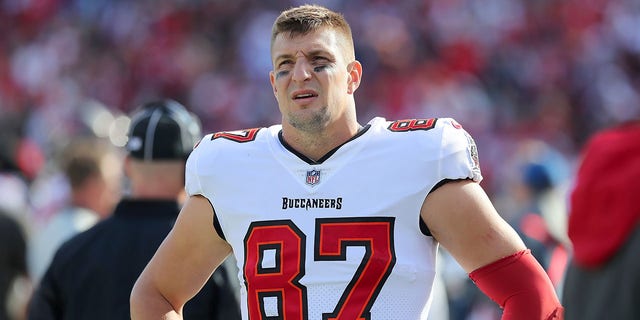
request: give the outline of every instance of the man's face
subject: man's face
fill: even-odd
[[[287,33],[278,35],[272,44],[272,59],[274,70],[270,72],[270,79],[283,119],[283,125],[288,124],[301,131],[316,132],[325,128],[328,123],[341,116],[348,104],[348,100],[355,89],[349,87],[352,81],[349,72],[353,65],[352,61],[345,61],[344,39],[336,32],[329,28],[323,28],[317,31],[304,35],[297,35],[292,37]]]

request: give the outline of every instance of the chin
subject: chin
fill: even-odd
[[[310,132],[316,132],[321,131],[326,127],[329,122],[330,117],[326,114],[316,113],[312,115],[307,115],[300,117],[289,117],[289,124],[293,127],[301,131]]]

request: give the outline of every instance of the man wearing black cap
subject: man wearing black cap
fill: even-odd
[[[128,155],[125,161],[125,172],[129,180],[129,195],[120,201],[111,217],[66,242],[57,252],[40,285],[35,292],[28,310],[29,319],[129,319],[129,296],[135,281],[175,222],[184,196],[184,172],[185,160],[201,136],[201,128],[199,120],[179,103],[171,100],[163,100],[145,104],[132,116],[127,147]],[[219,268],[210,278],[201,292],[185,305],[184,312],[187,319],[240,319],[240,312],[230,272],[225,268]]]

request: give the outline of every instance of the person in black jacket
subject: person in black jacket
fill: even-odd
[[[112,216],[66,242],[59,249],[34,294],[28,308],[28,319],[129,319],[129,297],[135,281],[171,229],[178,216],[181,203],[184,199],[184,167],[186,158],[202,135],[199,119],[174,100],[161,100],[145,104],[132,116],[127,145],[128,154],[125,160],[125,172],[129,180],[129,196],[125,196],[118,204]],[[232,274],[233,267],[226,261],[210,278],[201,292],[190,300],[183,309],[186,319],[241,319],[236,288],[237,279]],[[180,278],[189,275],[175,275]]]
[[[27,237],[24,229],[17,219],[3,210],[0,210],[0,320],[18,319],[22,319],[24,306],[21,300],[16,295],[14,288],[17,281],[29,281],[26,259],[26,241]]]

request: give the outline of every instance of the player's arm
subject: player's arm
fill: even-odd
[[[191,196],[181,211],[173,228],[141,274],[133,288],[131,295],[131,316],[133,320],[146,319],[182,319],[182,309],[185,303],[199,291],[216,268],[221,264],[231,251],[229,244],[218,236],[213,225],[213,210],[208,200],[200,196]]]
[[[421,210],[421,216],[432,235],[457,261],[470,276],[482,291],[499,304],[504,310],[502,319],[536,320],[545,319],[562,319],[562,309],[550,280],[540,265],[527,250],[523,242],[515,231],[496,211],[483,189],[475,182],[468,180],[461,180],[446,183],[430,193],[426,198]]]

